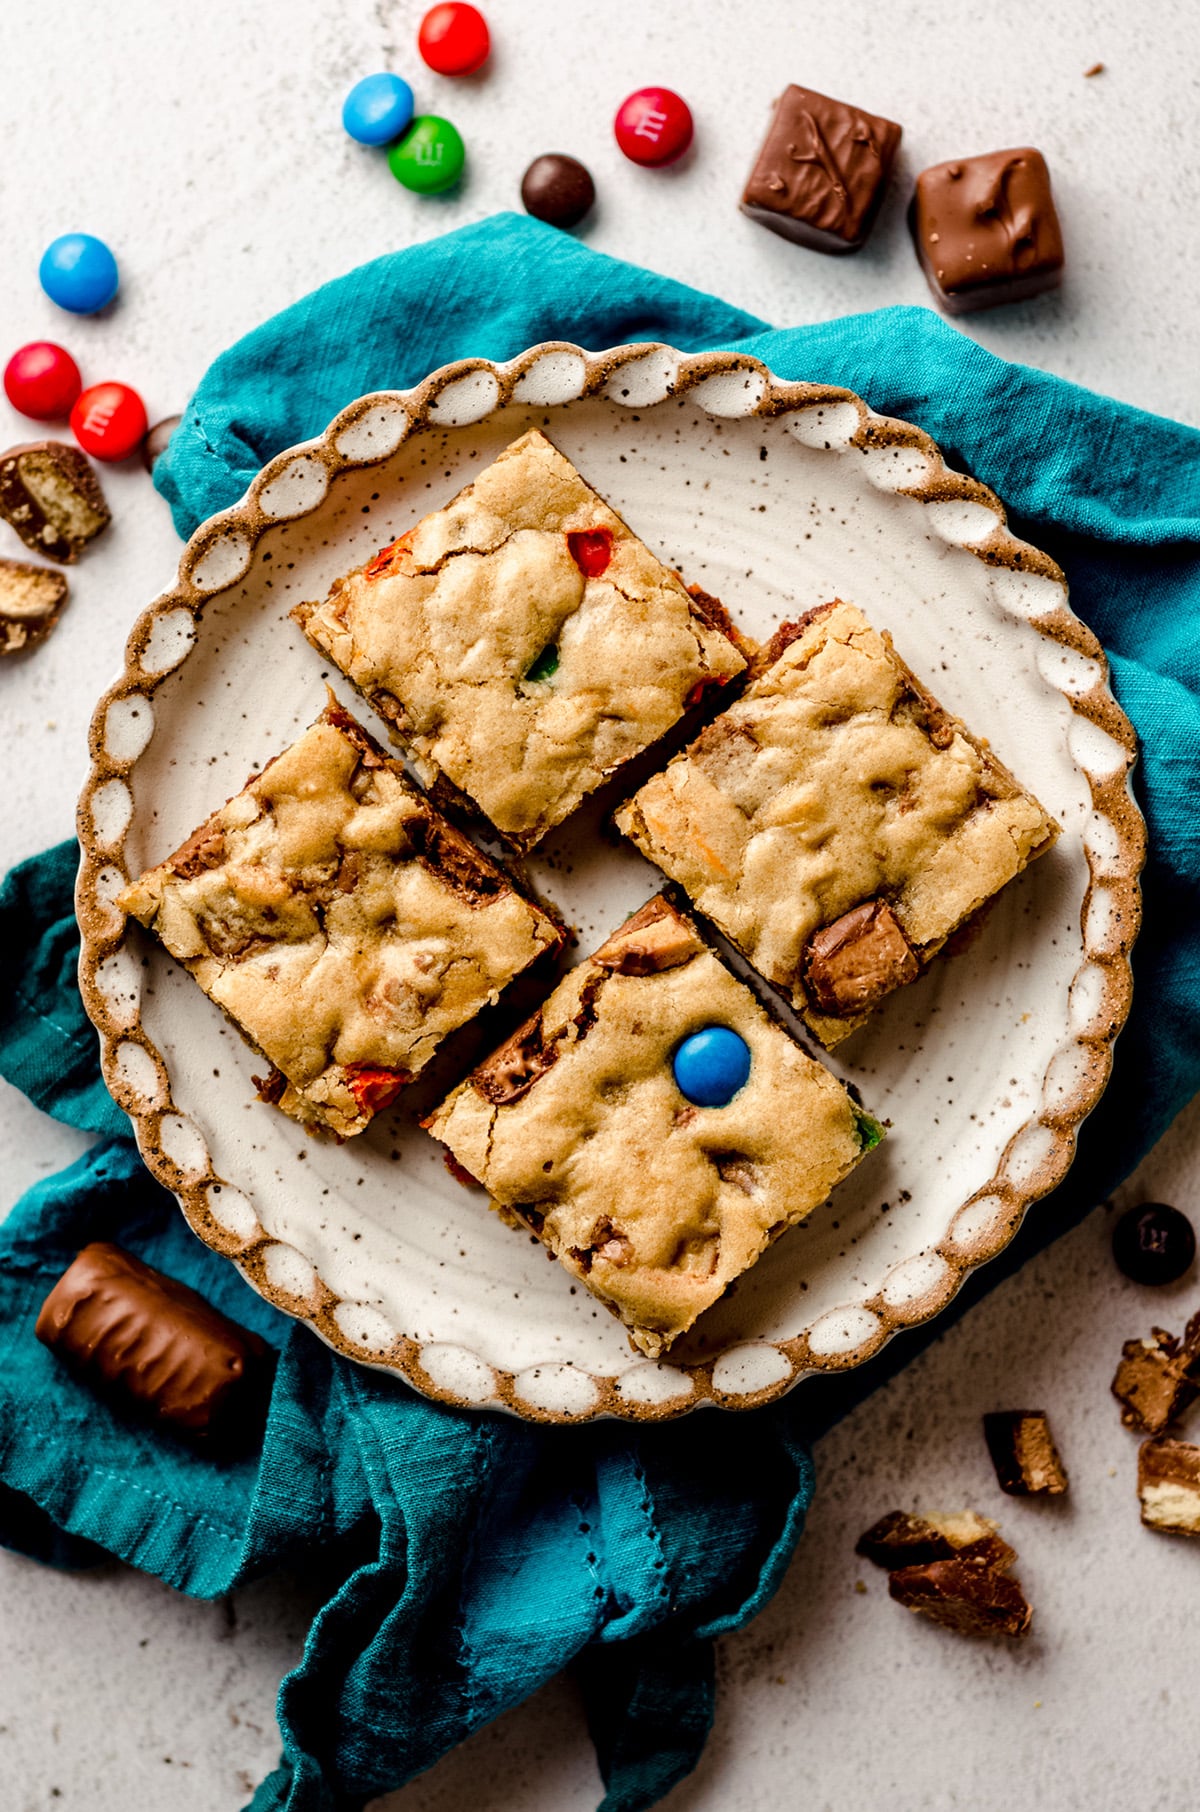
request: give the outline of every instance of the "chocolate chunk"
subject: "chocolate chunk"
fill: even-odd
[[[75,563],[85,546],[109,524],[110,513],[91,464],[76,447],[50,440],[16,446],[0,456],[0,512],[30,549],[60,563]]]
[[[1162,1328],[1154,1327],[1149,1337],[1127,1341],[1110,1389],[1122,1406],[1121,1420],[1125,1426],[1154,1436],[1162,1433],[1200,1395],[1200,1313],[1188,1323],[1182,1342]]]
[[[587,168],[575,158],[560,154],[545,154],[535,159],[526,170],[521,186],[521,201],[529,215],[563,230],[574,227],[587,215],[595,201],[594,182]]]
[[[471,1074],[472,1087],[494,1105],[503,1106],[520,1099],[540,1076],[557,1060],[558,1042],[543,1043],[543,1016],[539,1010]]]
[[[907,1608],[959,1634],[1000,1634],[1012,1637],[1024,1636],[1031,1624],[1032,1610],[1017,1579],[995,1568],[973,1562],[960,1556],[902,1568],[889,1576],[889,1595]]]
[[[469,840],[441,818],[430,814],[415,817],[408,822],[406,830],[422,865],[469,905],[480,907],[510,890],[500,871],[485,863]]]
[[[1121,1215],[1114,1228],[1112,1246],[1114,1259],[1121,1271],[1135,1283],[1157,1286],[1175,1282],[1186,1273],[1195,1258],[1196,1240],[1190,1220],[1182,1211],[1167,1204],[1150,1203],[1134,1206]]]
[[[1164,1532],[1192,1536],[1200,1535],[1200,1446],[1173,1440],[1146,1441],[1139,1450],[1138,1469],[1138,1490],[1143,1524]]]
[[[164,419],[150,427],[141,447],[142,462],[147,472],[152,474],[157,461],[166,450],[172,435],[181,423],[182,418],[179,414]]]
[[[262,1407],[269,1371],[270,1349],[257,1335],[236,1325],[185,1285],[158,1272],[113,1244],[98,1242],[85,1247],[45,1299],[36,1324],[36,1337],[85,1379],[129,1408],[188,1435],[229,1444],[249,1434]]]
[[[67,596],[68,586],[65,576],[46,568],[0,557],[0,656],[13,654],[46,638],[55,626]]]
[[[996,1524],[970,1510],[951,1515],[931,1512],[924,1516],[896,1510],[884,1516],[860,1537],[854,1552],[889,1571],[923,1565],[933,1561],[957,1557],[1005,1572],[1016,1558],[1014,1550],[999,1536]]]
[[[958,314],[1030,297],[1061,283],[1064,258],[1062,237],[1045,160],[1039,151],[1027,147],[942,163],[919,175],[909,217],[918,256],[935,297],[950,314]]]
[[[656,973],[687,962],[703,948],[698,936],[685,919],[661,895],[655,897],[629,919],[596,951],[592,960],[602,968],[619,974],[641,976]]]
[[[792,241],[826,252],[841,253],[857,250],[865,241],[880,208],[901,137],[900,125],[803,87],[790,85],[781,97],[741,200],[741,212]]]
[[[990,1412],[983,1417],[985,1438],[1001,1490],[1010,1495],[1061,1495],[1068,1490],[1068,1479],[1052,1437],[1045,1412],[1039,1411]]]
[[[898,986],[915,979],[919,971],[917,960],[892,910],[886,902],[876,900],[852,909],[810,939],[803,969],[803,979],[818,1008],[834,1017],[858,1014]]]

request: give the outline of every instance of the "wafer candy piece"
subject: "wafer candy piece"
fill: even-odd
[[[1046,1413],[1039,1411],[992,1412],[983,1417],[985,1437],[1001,1489],[1009,1495],[1062,1495],[1068,1490],[1068,1478],[1050,1432]]]
[[[65,443],[48,440],[13,447],[0,456],[0,513],[31,550],[64,565],[75,562],[86,545],[108,525],[111,515],[92,466],[80,450]]]
[[[0,656],[14,654],[48,636],[56,624],[69,588],[65,576],[46,568],[7,559],[0,559]]]

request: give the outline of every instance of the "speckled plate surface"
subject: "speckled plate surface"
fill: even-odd
[[[255,1288],[354,1360],[396,1371],[426,1395],[556,1421],[672,1417],[705,1403],[744,1408],[780,1395],[809,1373],[857,1366],[897,1330],[938,1313],[970,1270],[1006,1246],[1028,1207],[1065,1175],[1079,1124],[1101,1095],[1128,1004],[1145,830],[1127,787],[1135,737],[1109,691],[1100,646],[1070,610],[1058,567],[1007,533],[1002,505],[977,482],[949,470],[921,430],[877,417],[847,391],[782,382],[747,357],[635,346],[595,355],[552,344],[501,367],[473,360],[439,370],[414,391],[359,399],[318,440],[273,459],[240,504],[202,526],[184,551],[176,584],[140,616],[129,639],[125,672],[98,703],[91,731],[91,771],[79,808],[83,996],[101,1037],[105,1075],[154,1174],[176,1193],[196,1234],[238,1264]],[[634,1355],[619,1324],[444,1170],[439,1149],[415,1124],[447,1069],[345,1146],[314,1140],[255,1098],[250,1073],[261,1064],[186,974],[112,904],[125,879],[161,859],[321,709],[326,679],[378,734],[382,726],[304,641],[286,613],[449,497],[514,437],[539,424],[655,550],[722,599],[753,637],[837,594],[859,604],[952,711],[987,738],[1064,826],[1060,844],[1006,890],[967,950],[936,965],[827,1059],[893,1127],[889,1138],[803,1227],[787,1234],[661,1365]],[[586,809],[539,851],[529,869],[589,948],[656,889],[656,870],[603,837]]]

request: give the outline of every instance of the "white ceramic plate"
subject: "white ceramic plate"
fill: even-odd
[[[741,1407],[775,1397],[808,1373],[860,1364],[896,1330],[938,1312],[970,1269],[1006,1245],[1027,1207],[1066,1173],[1078,1124],[1100,1096],[1127,1004],[1144,830],[1127,788],[1134,734],[1109,693],[1101,649],[1069,609],[1059,569],[1008,534],[999,502],[975,481],[949,471],[920,430],[876,417],[848,392],[782,382],[746,357],[634,346],[599,355],[547,345],[503,367],[472,360],[436,373],[415,391],[360,399],[316,442],[273,459],[239,505],[200,528],[184,552],[177,584],[142,615],[130,636],[125,673],[98,704],[92,731],[92,772],[80,806],[83,997],[101,1034],[105,1074],[154,1173],[175,1192],[199,1237],[235,1260],[258,1289],[354,1359],[395,1370],[428,1395],[553,1420],[676,1415],[705,1402]],[[446,1173],[439,1148],[414,1123],[428,1087],[344,1146],[312,1139],[254,1097],[255,1058],[186,974],[111,904],[124,878],[161,859],[321,709],[328,670],[286,614],[451,495],[515,436],[538,423],[656,551],[721,598],[752,637],[837,594],[859,604],[946,704],[992,744],[1064,826],[1058,847],[1006,890],[972,945],[896,997],[829,1062],[893,1128],[889,1138],[803,1227],[783,1238],[663,1365],[635,1357],[618,1322]],[[656,872],[630,849],[602,839],[586,810],[537,854],[530,871],[591,947],[657,887]],[[344,702],[381,733],[365,706],[333,675]]]

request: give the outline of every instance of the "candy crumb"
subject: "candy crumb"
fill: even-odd
[[[865,1582],[861,1579],[855,1580],[854,1589],[857,1594],[866,1595],[867,1589]]]
[[[1084,71],[1085,78],[1092,78],[1104,73],[1106,67],[1103,62],[1096,62]]]

